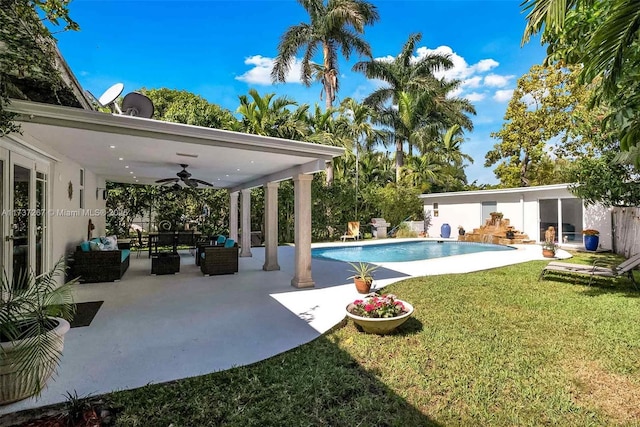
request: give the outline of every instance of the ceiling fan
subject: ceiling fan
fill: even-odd
[[[157,180],[156,183],[163,185],[174,183],[172,187],[176,189],[175,187],[180,185],[178,184],[181,180],[186,186],[193,188],[197,188],[199,184],[207,186],[213,187],[213,184],[199,179],[191,178],[192,174],[185,169],[189,166],[186,164],[179,164],[183,169],[176,174],[178,178],[168,178]]]

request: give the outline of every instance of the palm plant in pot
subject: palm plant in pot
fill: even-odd
[[[57,368],[62,354],[64,335],[70,328],[69,321],[73,316],[75,308],[73,303],[71,286],[75,283],[76,279],[59,286],[57,279],[66,272],[64,262],[61,258],[51,270],[36,277],[32,271],[25,271],[10,277],[5,271],[0,278],[0,405],[17,401],[33,395],[38,395],[44,387],[47,380]]]
[[[379,267],[365,262],[360,262],[358,263],[349,263],[354,270],[350,270],[355,273],[354,275],[349,277],[354,279],[354,283],[358,292],[362,294],[367,294],[370,292],[373,280],[373,274]]]

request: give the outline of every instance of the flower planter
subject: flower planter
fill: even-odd
[[[584,235],[584,245],[586,250],[591,251],[596,251],[598,247],[599,243],[599,235]]]
[[[543,249],[542,252],[543,256],[547,258],[553,258],[555,255],[555,251],[550,250],[546,249]]]
[[[350,318],[366,332],[381,335],[390,333],[407,320],[413,313],[414,309],[412,305],[402,300],[396,300],[403,303],[404,306],[407,311],[399,316],[388,318],[371,318],[358,316],[349,312],[350,303],[346,309],[346,315]]]
[[[450,237],[451,229],[450,225],[447,223],[441,225],[441,237],[444,238],[448,238]]]
[[[354,278],[354,283],[359,294],[369,294],[371,289],[372,284],[372,280],[370,279]]]
[[[58,326],[46,333],[54,338],[55,345],[55,350],[41,368],[40,371],[18,372],[15,363],[15,348],[21,341],[8,342],[0,343],[3,352],[2,359],[0,359],[0,405],[11,403],[24,399],[35,394],[38,384],[43,387],[56,368],[57,364],[56,358],[61,356],[63,350],[64,336],[70,328],[70,324],[66,320],[59,318],[53,318],[58,322]]]

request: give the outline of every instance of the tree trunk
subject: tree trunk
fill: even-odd
[[[396,157],[395,161],[396,165],[396,182],[399,182],[401,177],[401,170],[404,164],[404,156],[402,140],[397,138],[396,143]]]
[[[331,161],[327,161],[325,165],[326,180],[326,184],[327,186],[331,186],[333,182],[334,177],[333,162]]]
[[[337,84],[337,72],[332,66],[329,60],[332,56],[330,51],[331,47],[328,42],[323,42],[324,67],[323,84],[326,98],[325,100],[327,109],[331,108],[335,99]]]
[[[524,187],[528,187],[530,182],[528,178],[526,176],[527,170],[528,170],[529,158],[528,154],[526,154],[520,168],[520,178],[521,186]]]

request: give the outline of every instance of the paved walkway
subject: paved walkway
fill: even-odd
[[[252,248],[253,258],[240,258],[240,273],[233,275],[204,277],[188,253],[181,254],[181,271],[178,275],[150,276],[150,260],[143,255],[131,258],[131,266],[121,281],[113,283],[81,284],[75,288],[76,302],[105,301],[90,326],[71,329],[65,339],[65,348],[58,374],[38,400],[28,399],[0,408],[0,415],[64,401],[66,392],[75,390],[79,396],[92,395],[205,374],[257,362],[311,341],[341,321],[347,304],[358,297],[353,283],[346,278],[352,274],[347,263],[313,259],[313,277],[316,282],[316,289],[300,290],[291,287],[294,254],[293,247],[279,247],[280,271],[263,272],[264,248]],[[374,285],[380,287],[413,276],[476,271],[543,258],[538,245],[524,245],[513,251],[472,254],[416,262],[380,264]],[[560,251],[559,258],[569,255]]]

